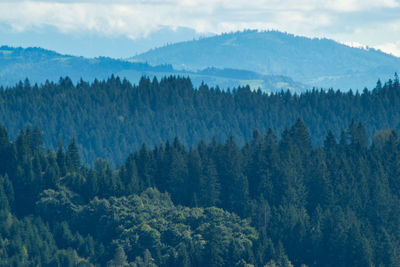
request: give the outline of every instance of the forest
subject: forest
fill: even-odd
[[[121,164],[114,168],[105,159],[97,159],[92,167],[82,162],[77,139],[71,139],[65,146],[60,142],[55,150],[46,149],[40,128],[25,127],[12,141],[4,125],[0,130],[0,266],[270,266],[400,266],[400,183],[400,138],[397,130],[385,129],[375,131],[370,142],[363,122],[351,120],[347,128],[342,130],[338,139],[329,129],[320,145],[313,145],[308,126],[299,118],[280,133],[273,130],[253,131],[251,139],[241,146],[232,135],[221,142],[214,139],[187,146],[178,137],[152,147],[143,145],[127,156]],[[354,98],[360,96],[347,94],[342,97]],[[367,96],[381,93],[377,90]]]
[[[393,129],[400,130],[400,90],[398,74],[393,79],[383,83],[378,81],[376,87],[370,90],[341,92],[342,91],[314,89],[301,94],[294,94],[287,90],[270,94],[252,90],[247,86],[225,91],[202,84],[199,88],[194,88],[189,78],[172,76],[159,80],[143,77],[137,85],[131,84],[128,80],[113,76],[106,80],[95,80],[90,83],[82,80],[75,84],[69,77],[61,78],[58,83],[31,84],[28,79],[12,87],[0,88],[0,123],[6,127],[12,141],[18,136],[20,129],[38,127],[42,132],[45,148],[56,150],[59,142],[66,144],[74,137],[81,154],[82,161],[92,166],[98,157],[105,159],[114,167],[123,163],[130,153],[140,149],[143,144],[152,147],[177,137],[184,146],[191,147],[198,144],[202,140],[209,143],[215,136],[216,142],[223,142],[232,136],[240,147],[252,139],[252,132],[257,129],[261,132],[267,132],[270,127],[278,136],[298,119],[302,118],[309,128],[312,145],[322,145],[325,137],[330,129],[335,137],[339,140],[342,129],[350,124],[352,119],[363,122],[369,145],[376,130],[385,129]]]

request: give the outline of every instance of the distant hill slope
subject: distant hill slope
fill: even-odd
[[[105,79],[109,77],[113,74],[126,78],[132,82],[137,83],[143,75],[151,77],[155,76],[159,78],[171,75],[190,76],[195,86],[199,86],[203,82],[213,86],[218,86],[223,89],[235,87],[248,84],[254,89],[260,88],[264,91],[273,91],[291,89],[298,92],[304,90],[305,86],[287,77],[275,75],[264,75],[249,71],[236,70],[232,69],[206,69],[196,72],[174,70],[171,65],[165,65],[151,66],[146,63],[135,63],[103,57],[97,58],[88,58],[62,55],[55,52],[39,48],[13,48],[6,46],[0,47],[0,86],[13,86],[19,81],[28,78],[33,83],[42,83],[47,80],[54,81],[58,81],[61,76],[69,76],[73,81],[77,81],[83,78],[84,80]]]
[[[323,87],[332,87],[346,90],[350,88],[357,89],[362,89],[366,86],[372,88],[378,78],[385,80],[393,76],[394,72],[400,71],[400,59],[377,50],[353,48],[327,39],[312,39],[274,31],[263,32],[253,31],[246,31],[219,35],[207,38],[174,44],[151,50],[130,59],[134,61],[148,62],[150,64],[172,64],[174,68],[194,70],[203,69],[207,67],[245,69],[268,75],[286,75],[297,81],[314,86]]]

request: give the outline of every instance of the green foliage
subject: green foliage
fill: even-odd
[[[300,122],[292,130],[297,133],[289,133],[309,138],[296,149],[305,150],[310,144],[310,140],[314,144],[322,144],[330,129],[337,140],[343,128],[351,123],[352,117],[357,121],[362,121],[364,125],[353,125],[345,137],[354,144],[353,149],[364,149],[377,129],[391,128],[399,130],[400,120],[400,89],[397,83],[389,82],[371,91],[365,90],[362,94],[350,92],[346,93],[331,90],[325,91],[314,90],[298,95],[293,95],[288,91],[269,94],[264,94],[259,91],[251,91],[249,87],[240,87],[231,91],[224,92],[217,88],[210,88],[204,84],[197,89],[193,88],[191,80],[187,78],[171,77],[151,80],[143,76],[138,85],[133,85],[126,80],[114,76],[104,81],[95,80],[90,84],[81,80],[75,85],[70,78],[63,78],[57,83],[47,82],[39,86],[20,83],[5,90],[0,90],[0,123],[5,125],[10,133],[10,137],[15,140],[20,130],[28,125],[37,125],[43,132],[42,141],[47,148],[58,148],[57,157],[59,170],[64,177],[66,165],[78,165],[79,160],[92,165],[99,158],[107,159],[112,167],[122,164],[129,154],[140,149],[143,143],[150,147],[178,137],[182,144],[191,147],[203,140],[210,142],[214,136],[218,142],[225,142],[231,135],[240,147],[252,139],[252,130],[257,129],[261,132],[267,132],[269,128],[280,134],[286,126],[295,123],[299,117],[309,128],[309,137]],[[40,138],[41,133],[34,129],[29,132],[30,140],[20,140],[21,145],[18,149],[36,149],[29,144],[36,144],[38,149],[43,148],[41,142],[36,143],[35,139]],[[2,141],[7,139],[2,129],[0,133],[0,158],[10,147]],[[69,150],[59,146],[59,141],[68,145],[72,138],[76,139]],[[0,172],[8,165],[5,161],[1,161]],[[148,180],[138,187],[152,186]],[[136,167],[140,175],[141,163]],[[175,158],[173,164],[178,164],[179,158]],[[139,153],[143,160],[147,157]]]
[[[68,247],[75,247],[76,240],[64,219],[68,220],[70,225],[81,234],[93,236],[96,242],[100,242],[113,251],[108,257],[112,257],[108,263],[111,266],[123,266],[129,262],[134,262],[143,255],[149,254],[154,256],[145,256],[143,260],[148,261],[150,257],[157,265],[168,265],[171,261],[178,265],[200,265],[211,259],[207,255],[210,248],[218,248],[222,264],[228,258],[229,244],[233,242],[238,245],[237,252],[239,258],[246,258],[246,247],[251,248],[253,243],[258,237],[256,231],[245,221],[236,216],[217,208],[194,208],[176,207],[167,195],[150,188],[140,195],[132,195],[120,198],[98,199],[96,198],[87,204],[72,209],[75,205],[70,199],[66,205],[60,201],[54,202],[52,207],[46,203],[50,197],[48,192],[37,204],[39,208],[38,214],[45,218],[49,218],[49,212],[69,209],[68,218],[57,216],[50,217],[56,228],[55,236],[59,244]],[[215,253],[214,249],[209,253]],[[193,247],[193,251],[188,249]]]
[[[312,130],[307,129],[305,120],[297,119],[292,126],[284,130],[278,139],[273,130],[253,132],[253,138],[242,146],[232,136],[222,143],[214,139],[208,143],[201,141],[195,146],[188,148],[178,139],[150,148],[145,145],[128,156],[122,165],[114,168],[104,159],[97,159],[93,167],[82,165],[78,148],[83,146],[77,141],[72,140],[66,151],[60,142],[56,151],[45,151],[39,130],[27,126],[11,142],[4,126],[0,128],[0,266],[39,265],[44,266],[252,266],[398,266],[400,262],[400,235],[398,229],[400,222],[400,140],[396,130],[379,130],[372,139],[372,144],[368,145],[369,134],[365,123],[350,120],[348,128],[343,131],[339,143],[332,132],[328,132],[322,146],[312,146]],[[385,84],[380,90],[370,94],[395,94],[395,88]],[[155,86],[157,82],[143,79],[142,86]],[[190,94],[191,90],[178,92],[184,96]],[[63,80],[64,86],[74,86]]]

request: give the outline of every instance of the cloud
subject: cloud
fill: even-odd
[[[396,24],[400,10],[400,0],[273,0],[160,0],[121,0],[107,1],[103,0],[25,1],[0,1],[0,22],[6,23],[16,31],[24,31],[28,29],[52,26],[65,33],[77,34],[87,32],[92,32],[104,35],[124,35],[134,39],[144,37],[160,28],[167,25],[172,28],[185,27],[194,29],[200,33],[219,33],[254,28],[262,30],[271,29],[276,29],[312,37],[332,37],[343,42],[357,42],[373,46],[381,46],[396,43],[400,38],[400,24]],[[392,28],[383,30],[387,35],[383,35],[381,26],[383,22]],[[379,43],[374,38],[383,40]],[[390,33],[391,39],[387,39]],[[396,49],[392,53],[398,53]]]
[[[253,0],[243,6],[243,1],[234,0],[228,1],[221,0],[217,1],[205,0],[201,1],[187,0],[179,1],[175,0],[157,1],[115,1],[111,3],[103,1],[90,1],[53,2],[49,1],[7,2],[0,3],[0,20],[9,24],[16,30],[22,31],[28,28],[46,25],[52,25],[64,32],[70,32],[86,30],[100,32],[106,34],[127,34],[133,36],[143,36],[163,25],[174,27],[189,27],[201,32],[210,32],[219,33],[224,31],[258,27],[264,28],[282,25],[289,29],[291,25],[296,26],[300,23],[305,26],[315,23],[314,19],[322,16],[315,15],[310,17],[301,10],[304,5],[286,9],[280,6],[279,1],[271,0]],[[290,1],[286,4],[291,5]]]
[[[400,57],[400,41],[398,41],[391,43],[387,43],[375,46],[374,48],[378,49],[386,53],[394,55],[398,57]]]
[[[396,8],[400,7],[399,1],[395,0],[326,0],[324,6],[327,10],[342,12],[354,12],[365,11],[374,9],[389,8]]]
[[[126,6],[118,4],[111,5],[107,4],[77,3],[58,3],[36,2],[24,2],[20,3],[0,3],[0,19],[7,23],[14,29],[18,31],[23,31],[30,28],[46,26],[51,25],[63,32],[71,32],[92,31],[108,35],[120,35],[143,36],[156,29],[161,23],[160,19],[150,17],[152,7],[147,5],[135,6]]]

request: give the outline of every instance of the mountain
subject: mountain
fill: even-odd
[[[91,59],[66,55],[62,55],[52,51],[39,48],[13,48],[5,46],[0,47],[0,84],[4,86],[13,85],[19,81],[27,78],[32,82],[42,83],[47,80],[56,81],[62,76],[69,76],[72,80],[87,79],[99,79],[124,71],[131,71],[132,75],[137,73],[140,77],[140,73],[153,72],[173,72],[172,67],[167,65],[154,67],[147,64],[139,63],[134,63],[103,57]]]
[[[133,83],[137,83],[142,76],[156,77],[161,78],[170,75],[185,76],[190,76],[195,86],[199,86],[203,82],[211,86],[218,86],[222,89],[235,87],[249,85],[254,89],[260,88],[267,92],[290,89],[297,92],[305,90],[305,86],[287,77],[279,75],[265,75],[243,70],[227,69],[206,69],[198,71],[174,70],[171,65],[162,65],[152,66],[146,63],[130,62],[122,60],[105,57],[93,58],[87,58],[61,54],[40,48],[14,48],[3,45],[0,49],[0,85],[5,86],[13,86],[21,80],[28,78],[33,83],[43,83],[47,80],[54,81],[58,81],[61,76],[68,76],[75,82],[80,80],[81,78],[86,80],[105,79],[109,77],[113,74],[121,77],[125,77]]]
[[[130,59],[132,61],[148,62],[150,64],[171,64],[174,68],[190,70],[203,69],[209,67],[243,69],[269,75],[281,75],[288,76],[299,82],[313,86],[329,88],[331,87],[346,90],[350,88],[354,89],[373,88],[378,78],[385,80],[400,70],[400,58],[370,48],[365,49],[350,47],[328,39],[308,38],[275,31],[243,31],[178,43],[151,50]]]

